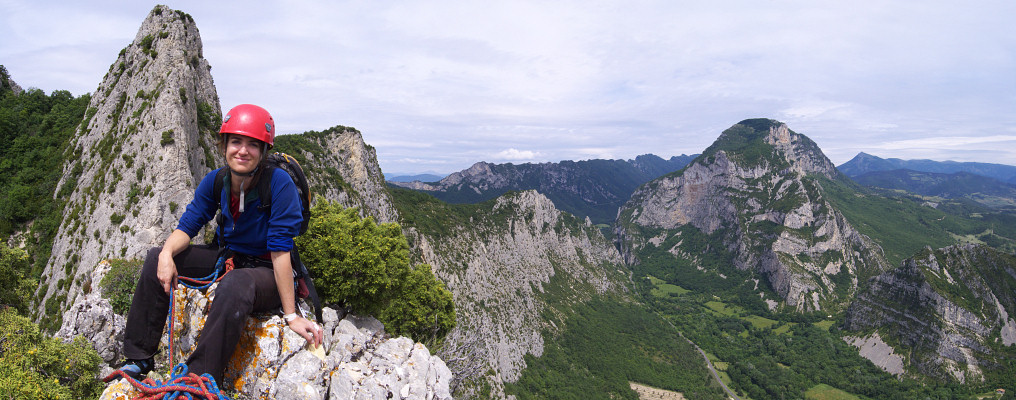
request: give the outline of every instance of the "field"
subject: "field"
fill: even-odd
[[[660,297],[668,297],[674,295],[681,295],[692,292],[677,285],[669,284],[658,278],[651,276],[647,277],[654,286],[651,293],[653,296]]]
[[[824,384],[818,384],[805,392],[805,398],[815,400],[859,400],[863,398]]]

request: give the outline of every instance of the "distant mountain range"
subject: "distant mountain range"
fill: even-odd
[[[991,208],[1011,207],[1016,205],[1016,166],[985,163],[921,160],[884,159],[861,152],[850,161],[837,167],[841,172],[849,176],[858,183],[866,186],[892,190],[900,190],[922,196],[930,196],[945,199],[967,199]]]
[[[407,183],[389,179],[390,184],[428,193],[446,202],[455,204],[476,203],[496,198],[510,191],[535,190],[551,199],[558,208],[580,217],[589,217],[593,223],[608,224],[614,221],[619,207],[626,202],[637,187],[653,179],[681,169],[693,160],[697,155],[674,156],[666,160],[656,155],[646,154],[637,157],[633,160],[606,160],[562,161],[558,163],[495,164],[480,162],[465,170],[451,174],[437,182],[426,183],[419,180]]]
[[[905,169],[922,172],[929,172],[947,174],[965,172],[992,178],[1004,182],[1016,184],[1016,166],[1000,164],[968,162],[921,160],[904,160],[896,158],[885,159],[862,152],[849,161],[836,167],[843,173],[851,177],[855,177],[872,172]]]
[[[441,175],[433,174],[427,173],[422,174],[408,175],[401,174],[389,177],[385,179],[390,182],[412,182],[416,181],[425,182],[436,182],[440,180],[445,176]]]
[[[996,208],[1008,206],[1016,206],[1016,185],[1011,184],[987,177],[966,172],[959,172],[950,174],[916,171],[905,169],[871,172],[852,178],[862,185],[895,190],[902,190],[924,196],[933,196],[948,199],[957,199],[964,198],[975,201],[989,207]]]

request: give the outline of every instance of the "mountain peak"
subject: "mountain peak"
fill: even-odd
[[[835,167],[816,144],[810,139],[789,129],[786,124],[772,119],[758,118],[743,120],[724,131],[711,146],[704,151],[703,155],[712,156],[721,151],[742,167],[751,168],[761,166],[769,168],[793,169],[805,174],[819,174],[834,180],[839,174]]]
[[[92,96],[85,117],[72,140],[59,185],[74,189],[68,197],[63,220],[53,245],[53,251],[44,273],[43,304],[52,298],[65,299],[68,306],[82,293],[81,285],[57,285],[59,281],[82,282],[89,269],[104,258],[137,256],[164,241],[164,232],[170,232],[192,196],[194,186],[216,163],[215,150],[221,113],[218,96],[211,77],[209,64],[203,57],[201,38],[196,25],[188,14],[159,5],[153,8],[140,27],[134,41],[121,50]],[[80,269],[65,268],[76,264]],[[81,252],[82,247],[92,251]]]
[[[759,292],[769,308],[774,310],[782,303],[791,308],[804,311],[842,309],[858,281],[885,269],[884,260],[869,242],[853,228],[825,197],[815,174],[838,180],[840,175],[814,142],[792,131],[783,123],[767,119],[749,119],[730,127],[692,164],[678,173],[666,175],[638,188],[618,214],[615,232],[621,251],[631,263],[639,263],[637,256],[654,247],[669,248],[676,261],[703,265],[698,255],[717,251],[682,235],[709,235],[731,253],[715,258],[717,271],[732,265],[739,270],[750,270],[764,277],[778,298],[766,298],[766,293]],[[728,271],[717,275],[724,279]]]

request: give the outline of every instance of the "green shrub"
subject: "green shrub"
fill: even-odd
[[[197,117],[199,129],[202,132],[216,132],[221,122],[221,118],[218,113],[215,112],[213,106],[206,102],[201,101],[197,105]]]
[[[455,317],[454,304],[452,295],[441,282],[436,279],[431,270],[431,266],[427,264],[419,264],[408,273],[400,291],[401,296],[384,310],[378,318],[388,325],[398,326],[401,331],[410,333],[416,340],[425,340],[435,343],[445,336],[455,324]]]
[[[36,286],[35,281],[29,278],[31,270],[28,253],[18,248],[11,248],[4,245],[0,247],[0,307],[10,306],[23,314],[27,313],[32,294]]]
[[[354,312],[373,315],[385,324],[387,330],[393,333],[407,335],[417,340],[428,339],[437,342],[454,326],[455,316],[451,294],[434,277],[428,265],[410,266],[408,244],[399,225],[394,223],[376,224],[372,218],[360,218],[355,208],[344,209],[338,203],[320,202],[312,208],[312,218],[307,232],[295,240],[302,258],[313,276],[322,301],[327,304],[338,304],[351,307]]]
[[[65,399],[98,398],[104,385],[95,378],[102,360],[91,346],[83,339],[78,337],[71,343],[64,343],[57,339],[44,335],[35,324],[8,308],[0,311],[0,392],[7,398],[30,399]]]
[[[104,276],[100,282],[103,297],[109,300],[115,313],[122,315],[126,315],[129,310],[136,285],[140,275],[141,268],[143,261],[140,259],[126,260],[118,259],[109,260],[111,267],[110,271]]]
[[[162,132],[161,146],[165,146],[174,143],[175,139],[174,141],[173,135],[174,131],[172,129]]]

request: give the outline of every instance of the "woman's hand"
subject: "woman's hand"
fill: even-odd
[[[160,253],[159,258],[157,272],[157,276],[165,292],[169,294],[176,286],[177,270],[173,259],[173,255],[171,251],[164,250]]]
[[[297,317],[292,319],[288,322],[288,326],[295,332],[304,338],[307,342],[317,346],[321,345],[323,341],[323,329],[314,322],[302,317]]]
[[[175,229],[167,239],[159,255],[157,270],[157,276],[166,294],[169,294],[176,286],[178,272],[173,257],[189,246],[190,236],[181,230]]]

